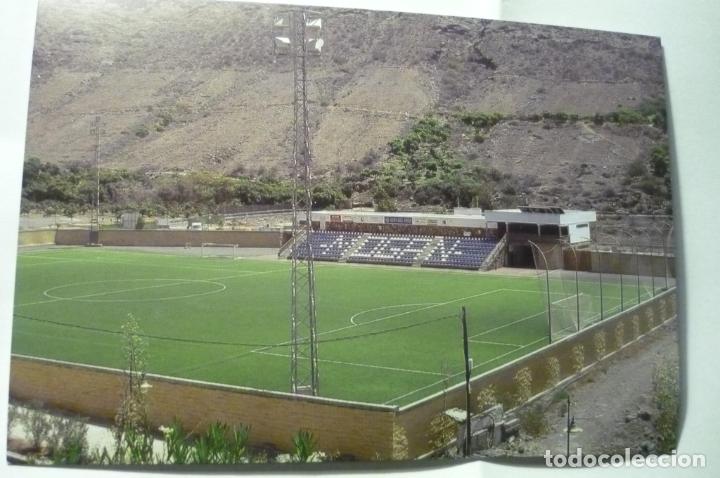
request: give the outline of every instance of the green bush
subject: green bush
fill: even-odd
[[[61,417],[55,417],[51,419],[52,427],[52,432],[49,441],[53,464],[69,465],[89,464],[89,449],[87,441],[87,437],[88,427],[84,422]]]
[[[663,144],[654,148],[651,153],[650,164],[654,176],[663,178],[670,175],[670,165],[669,150],[667,144]]]
[[[176,417],[169,427],[161,427],[165,444],[165,455],[162,462],[169,464],[176,464],[180,465],[190,463],[192,458],[192,442],[189,437],[189,435],[184,429],[181,422]]]
[[[662,185],[658,178],[646,176],[638,184],[638,188],[643,192],[648,195],[653,196],[658,196],[662,194]]]
[[[459,115],[459,119],[465,124],[473,127],[477,129],[492,127],[504,119],[504,116],[500,113],[467,112]]]
[[[300,430],[292,438],[294,448],[293,457],[294,461],[303,463],[308,462],[312,455],[315,453],[317,445],[313,433],[307,430]]]
[[[390,143],[390,150],[393,155],[411,155],[416,152],[423,146],[437,146],[447,141],[450,134],[450,128],[447,122],[437,117],[432,116],[428,116],[418,121],[408,135],[395,140]]]
[[[393,212],[397,211],[397,207],[395,202],[390,198],[386,197],[384,198],[380,198],[375,201],[375,207],[376,211],[381,212]]]
[[[660,97],[656,98],[644,99],[636,109],[641,114],[646,118],[648,122],[652,124],[656,127],[666,132],[667,126],[667,117],[666,106],[664,97]]]
[[[657,367],[653,377],[654,387],[654,400],[659,413],[655,421],[655,427],[658,433],[658,450],[662,453],[671,453],[676,447],[678,438],[680,403],[679,370],[678,363],[673,363],[668,361],[661,364]]]
[[[239,428],[232,429],[226,424],[215,422],[209,428],[195,443],[192,453],[194,463],[199,464],[236,464],[244,461],[247,449],[248,435],[248,428],[243,426]]]
[[[545,411],[540,405],[532,405],[519,413],[520,428],[527,434],[532,437],[537,437],[546,433],[549,428]]]
[[[642,114],[638,111],[626,108],[621,108],[616,111],[611,113],[606,116],[607,120],[616,123],[620,125],[635,124],[647,124],[651,122]]]
[[[558,124],[562,124],[568,122],[572,116],[568,114],[563,112],[558,112],[552,113],[548,112],[544,112],[542,116],[546,119],[551,120]]]
[[[639,177],[645,175],[647,171],[645,164],[641,159],[637,159],[628,164],[627,169],[627,175],[632,178]]]

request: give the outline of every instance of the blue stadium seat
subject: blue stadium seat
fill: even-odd
[[[497,242],[492,239],[469,237],[446,237],[441,239],[425,260],[420,264],[424,267],[433,267],[476,270],[480,268],[487,257],[495,247]]]
[[[418,256],[426,246],[433,239],[427,236],[380,234],[372,234],[365,242],[365,243],[348,258],[348,262],[411,266],[416,261]]]
[[[337,262],[345,253],[359,238],[362,234],[355,232],[329,231],[313,231],[308,245],[308,241],[304,241],[296,246],[298,249],[298,256],[306,259],[312,250],[313,259],[316,260]]]
[[[433,239],[431,236],[415,235],[371,234],[362,245],[347,258],[347,262],[411,266],[418,260],[418,256]],[[445,237],[440,239],[427,258],[422,261],[421,266],[429,267],[476,270],[480,268],[487,257],[493,250],[498,242],[494,239],[470,237]],[[297,245],[300,257],[306,258],[311,250],[314,260],[338,262],[360,238],[362,234],[357,232],[325,231],[314,231],[309,244],[305,241]]]

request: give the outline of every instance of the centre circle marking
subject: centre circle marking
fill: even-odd
[[[218,293],[226,290],[227,286],[223,283],[211,280],[193,279],[167,279],[156,278],[152,279],[122,279],[79,282],[52,287],[44,291],[42,295],[55,300],[96,303],[118,303],[149,302],[171,300],[177,300],[201,296]],[[183,285],[192,283],[203,284],[209,284],[215,287],[211,290],[190,294],[148,298],[127,299],[97,298],[106,295],[118,294],[126,292],[141,291],[156,288],[166,288]],[[58,294],[60,290],[78,286],[89,285],[121,283],[134,283],[160,283],[160,285],[153,285],[129,287],[117,290],[109,290],[101,292],[66,297]]]

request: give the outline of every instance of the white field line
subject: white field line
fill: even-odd
[[[23,256],[35,257],[46,256],[49,258],[50,255],[66,252],[69,250],[74,250],[71,248],[56,248],[54,249],[46,249],[27,252],[22,252],[17,254],[18,257]],[[33,247],[31,246],[20,246],[23,247]]]
[[[504,289],[497,289],[492,291],[488,291],[483,293],[457,299],[442,303],[438,303],[419,309],[415,309],[408,312],[390,315],[356,325],[345,326],[327,331],[317,334],[318,336],[332,333],[351,328],[358,327],[372,323],[404,315],[426,309],[440,306],[480,296],[502,291]],[[239,354],[235,354],[219,359],[211,361],[188,368],[180,369],[173,373],[184,372],[188,370],[195,370],[209,366],[217,365],[226,362],[254,353],[258,353],[278,347],[290,345],[292,341],[284,341],[275,344],[256,348]]]
[[[18,335],[26,335],[34,338],[41,337],[54,340],[58,340],[70,342],[78,342],[83,343],[87,348],[88,342],[87,338],[72,336],[55,335],[38,333],[17,329],[13,329],[13,336]],[[91,345],[96,346],[108,346],[117,347],[119,342],[113,341],[114,342],[98,340],[93,338]]]
[[[318,359],[319,362],[338,364],[358,367],[378,369],[387,370],[397,372],[420,374],[438,376],[443,376],[443,374],[438,372],[432,372],[420,370],[376,365],[360,363],[323,359]],[[255,352],[260,354],[274,356],[286,358],[290,358],[291,355],[271,352],[259,351],[261,352]]]
[[[40,262],[32,262],[28,264],[24,264],[21,266],[22,268],[38,266],[48,266],[67,263],[75,263],[79,261],[71,260],[56,260],[58,261]]]
[[[170,278],[161,280],[174,281],[169,284],[164,284],[109,291],[70,297],[66,298],[52,298],[48,300],[32,302],[20,304],[16,304],[15,307],[19,307],[49,303],[60,301],[70,301],[79,299],[83,299],[120,293],[159,288],[169,287],[186,284],[194,282],[209,282],[239,278],[252,277],[259,275],[267,274],[280,271],[281,270],[273,270],[269,271],[233,275],[207,279],[190,279]],[[102,280],[84,283],[89,284],[103,282]],[[43,291],[43,295],[47,295],[46,293],[53,288]],[[224,283],[224,288],[218,292],[225,290],[227,286]],[[154,280],[159,278],[151,279],[138,279],[141,280]],[[137,279],[127,279],[128,282]]]
[[[574,294],[570,296],[565,297],[554,301],[550,304],[557,305],[567,300],[573,300],[577,301],[578,298],[583,296],[585,294],[583,293],[578,294]]]
[[[546,295],[546,291],[531,289],[502,289],[504,290],[516,292],[529,292]],[[599,299],[599,295],[595,295],[584,292],[580,292],[581,295],[589,296],[595,299]],[[603,294],[604,298],[616,299],[620,300],[620,297]],[[551,290],[550,295],[566,295],[560,292],[552,292]],[[575,293],[571,296],[575,298]]]
[[[496,289],[494,290],[459,298],[444,302],[437,303],[409,311],[393,314],[368,321],[369,322],[364,322],[358,325],[350,325],[337,328],[317,334],[319,336],[333,333],[348,329],[394,318],[407,315],[421,311],[427,310],[474,298],[504,291],[504,289]]]
[[[532,319],[541,315],[546,315],[548,311],[543,311],[538,313],[521,318],[508,323],[504,324],[470,336],[469,339],[473,339],[481,336],[486,335],[495,331],[503,329],[512,325]]]
[[[477,337],[483,336],[495,331],[500,330],[515,324],[526,321],[539,316],[548,314],[546,309],[541,312],[521,318],[516,320],[487,330],[473,335],[468,338],[473,339]],[[551,302],[551,304],[555,304],[561,301],[567,300],[570,297],[567,297]]]
[[[203,270],[215,272],[226,270],[229,271],[237,270],[237,268],[227,267],[201,267],[193,266],[171,265],[147,264],[142,262],[142,258],[137,258],[137,260],[110,260],[98,257],[94,260],[86,258],[72,259],[48,257],[44,256],[40,258],[54,259],[56,261],[97,264],[121,264],[136,265],[140,267],[150,267],[166,269],[187,269],[195,271],[199,271]],[[153,256],[168,258],[182,258],[188,256],[168,254],[157,254],[153,253]],[[125,254],[141,254],[137,252],[111,251],[109,250],[102,253]],[[22,257],[35,258],[32,254],[19,254],[18,258]],[[36,256],[40,256],[38,253]]]
[[[502,346],[512,347],[519,348],[523,346],[521,345],[501,342],[485,341],[476,340],[472,339],[468,339],[469,343],[470,342],[481,344],[495,345]]]
[[[356,323],[354,319],[359,316],[370,312],[395,308],[411,307],[418,306],[435,305],[438,303],[419,303],[415,304],[405,304],[389,305],[375,308],[367,309],[359,312],[351,316],[349,320],[352,324],[357,326],[359,325],[363,325],[363,323]]]
[[[183,285],[191,283],[211,283],[214,281],[206,280],[187,280],[179,282],[175,282],[179,279],[168,279],[169,281],[173,281],[176,283],[153,285],[155,286],[146,286],[110,291],[95,293],[78,296],[75,296],[71,298],[56,297],[46,294],[51,290],[56,290],[58,287],[46,290],[43,294],[56,300],[73,300],[104,296],[116,294],[141,290],[147,290]],[[216,283],[222,285],[222,289],[217,292],[227,289],[226,285],[221,283]],[[156,279],[147,279],[151,281]],[[120,282],[124,282],[124,280],[119,280]]]
[[[385,405],[392,403],[427,389],[443,383],[450,379],[461,376],[466,372],[463,371],[453,374],[446,378],[432,383],[384,402]],[[502,354],[496,356],[490,359],[472,366],[472,370],[498,360],[506,356],[517,352],[522,349],[526,348],[546,339],[546,337],[543,337],[534,341]]]

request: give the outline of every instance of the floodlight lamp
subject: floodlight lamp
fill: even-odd
[[[315,53],[317,54],[321,53],[324,42],[322,38],[318,38],[316,39],[308,39],[307,42],[308,45],[311,50],[311,53]]]
[[[306,20],[306,28],[313,28],[318,29],[318,30],[322,28],[322,19],[320,18],[311,18]]]

